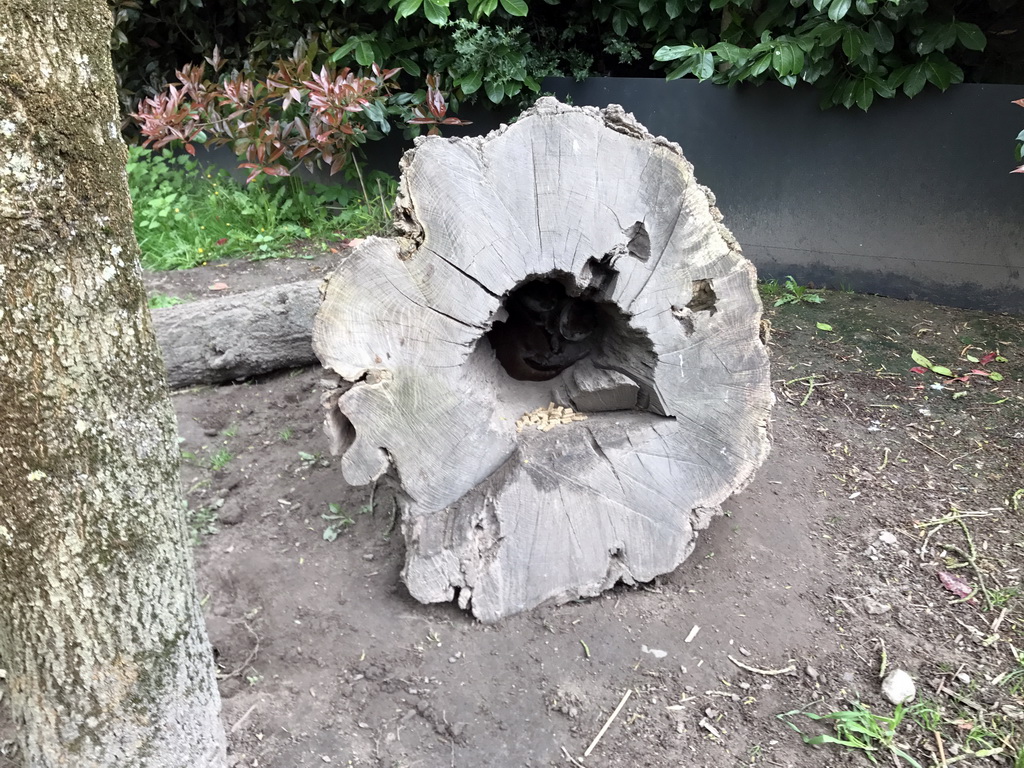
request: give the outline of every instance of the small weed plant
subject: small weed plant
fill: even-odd
[[[215,452],[210,458],[209,467],[211,471],[219,471],[224,469],[234,457],[225,447]]]
[[[187,515],[188,524],[192,545],[197,547],[202,537],[217,534],[218,512],[225,500],[217,499],[210,504],[194,509],[189,509]]]
[[[858,703],[850,710],[833,712],[821,715],[796,709],[778,716],[802,737],[804,743],[814,746],[829,744],[861,751],[873,763],[879,762],[878,757],[885,757],[885,762],[908,765],[912,768],[924,767],[896,743],[896,735],[908,711],[901,705],[896,707],[891,717],[873,713],[868,707]],[[802,715],[814,721],[831,724],[835,734],[822,734],[815,736],[807,736],[787,718]]]
[[[370,174],[365,181],[373,193],[365,196],[351,187],[317,184],[294,176],[283,178],[263,176],[246,185],[235,180],[225,171],[203,170],[196,160],[186,155],[177,155],[168,149],[154,151],[134,146],[129,150],[128,179],[134,206],[134,223],[144,268],[156,270],[179,269],[202,265],[209,261],[242,256],[257,259],[286,255],[286,246],[297,240],[321,241],[347,237],[360,237],[386,231],[390,220],[390,203],[397,189],[394,180],[383,174]]]
[[[774,303],[775,308],[787,304],[812,303],[816,304],[824,302],[823,297],[818,293],[805,286],[800,285],[792,276],[788,276],[781,286],[774,280],[775,293],[778,297]]]
[[[342,512],[340,505],[332,502],[328,504],[329,513],[320,515],[328,524],[324,530],[322,536],[325,541],[331,542],[335,541],[344,530],[355,523],[354,519]]]

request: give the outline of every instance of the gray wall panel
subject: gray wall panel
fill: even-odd
[[[959,306],[1024,313],[1024,241],[1020,220],[1024,209],[1024,175],[1012,175],[1014,138],[1024,125],[1024,110],[1009,102],[1024,95],[1024,86],[959,85],[944,93],[925,93],[913,100],[877,101],[869,112],[818,109],[818,93],[810,88],[791,90],[775,84],[727,89],[686,79],[669,83],[656,79],[592,79],[582,82],[551,78],[543,88],[575,103],[600,106],[619,102],[653,132],[680,143],[699,179],[714,191],[728,224],[764,278],[792,275],[800,281]]]

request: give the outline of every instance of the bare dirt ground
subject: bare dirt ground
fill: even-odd
[[[198,580],[217,657],[233,765],[276,768],[329,765],[401,768],[588,766],[798,766],[899,765],[1024,765],[1024,661],[1015,650],[1024,646],[1024,319],[830,291],[821,305],[799,304],[769,310],[775,405],[773,451],[754,481],[701,536],[694,554],[676,571],[648,584],[614,589],[598,599],[542,608],[489,626],[477,623],[452,605],[420,605],[409,597],[399,579],[404,554],[391,499],[382,491],[347,487],[321,433],[318,370],[284,372],[233,385],[176,393],[184,462],[182,475],[197,543]],[[837,734],[831,721],[784,713],[858,711],[870,708],[857,722],[881,730],[868,749],[807,745],[788,722],[807,735]],[[895,708],[880,693],[881,668],[907,670],[917,683],[917,697],[892,734],[884,729]],[[1003,379],[976,374],[961,382],[931,371],[912,373],[914,349],[954,373],[983,369]],[[1,767],[17,765],[9,723],[3,723]],[[629,696],[588,756],[583,755],[628,692]],[[210,277],[195,273],[198,291]]]

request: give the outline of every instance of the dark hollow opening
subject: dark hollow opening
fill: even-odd
[[[593,300],[585,296],[570,296],[562,282],[548,277],[525,281],[509,293],[503,305],[508,316],[505,320],[496,322],[486,336],[503,368],[514,379],[528,381],[549,380],[598,349],[608,322],[606,312]]]

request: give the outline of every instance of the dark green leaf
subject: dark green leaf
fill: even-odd
[[[526,16],[528,12],[528,6],[524,0],[500,0],[500,3],[503,9],[509,14],[513,16],[520,17]]]
[[[420,7],[423,1],[424,0],[399,0],[399,2],[392,5],[391,7],[397,6],[395,18],[400,19],[414,14]]]
[[[487,81],[484,86],[487,95],[491,102],[496,103],[500,103],[504,97],[505,92],[502,84],[491,81]]]
[[[709,52],[705,51],[697,57],[697,64],[694,71],[697,78],[702,81],[709,79],[714,73],[714,68],[713,55]]]
[[[482,72],[475,70],[465,77],[458,81],[458,85],[462,90],[464,94],[469,95],[476,92],[482,86]]]
[[[677,60],[689,55],[695,51],[694,47],[689,45],[680,45],[678,46],[664,46],[655,51],[654,55],[655,61],[668,61]]]
[[[888,53],[893,49],[894,43],[894,38],[892,32],[888,26],[879,20],[874,19],[869,26],[869,31],[874,49],[880,53]]]
[[[715,44],[708,49],[722,59],[733,64],[741,64],[749,56],[749,50],[745,49],[733,44],[724,41]],[[657,60],[657,53],[655,56]]]
[[[833,23],[822,23],[813,30],[813,34],[819,39],[823,47],[830,47],[836,44],[841,38],[844,30],[844,26]]]
[[[970,50],[981,51],[985,49],[986,43],[986,36],[977,25],[964,22],[960,22],[956,24],[956,31],[957,37],[961,45]]]
[[[683,64],[669,71],[666,75],[666,80],[670,81],[678,79],[689,73],[692,65],[684,62]]]
[[[367,41],[360,41],[355,49],[355,58],[358,64],[365,67],[373,64],[375,59],[373,49]]]
[[[963,76],[962,70],[943,56],[932,55],[922,64],[927,80],[944,92],[953,82],[962,82]]]
[[[629,27],[629,20],[627,14],[623,11],[618,9],[613,12],[612,19],[612,27],[615,33],[621,37],[625,36]]]
[[[797,74],[802,70],[804,61],[804,56],[803,52],[797,45],[787,42],[778,44],[772,55],[772,67],[780,77],[784,77]]]
[[[849,10],[851,5],[851,0],[832,0],[828,10],[828,16],[833,22],[837,22],[845,17]]]
[[[420,77],[422,72],[420,66],[415,60],[408,58],[401,58],[397,60],[397,64],[402,67],[403,70],[413,77]]]
[[[877,95],[883,98],[893,98],[895,94],[895,90],[887,82],[873,75],[866,78],[871,85]]]
[[[771,64],[773,56],[772,52],[767,52],[760,55],[751,65],[751,76],[756,77],[765,72]]]
[[[870,41],[867,35],[860,30],[854,27],[849,27],[843,32],[842,49],[848,60],[852,62],[861,56],[862,53],[870,53],[869,45]]]
[[[683,8],[683,4],[682,0],[667,0],[665,7],[666,12],[670,19],[676,19],[682,12]]]
[[[903,84],[903,89],[904,93],[907,97],[912,98],[920,93],[923,89],[927,81],[924,62],[920,62],[909,70]]]
[[[854,91],[854,95],[856,103],[862,110],[867,111],[871,104],[874,98],[874,89],[869,81],[863,78],[862,80],[857,81]]]
[[[654,7],[656,0],[639,0],[638,7],[641,14],[645,14]]]

